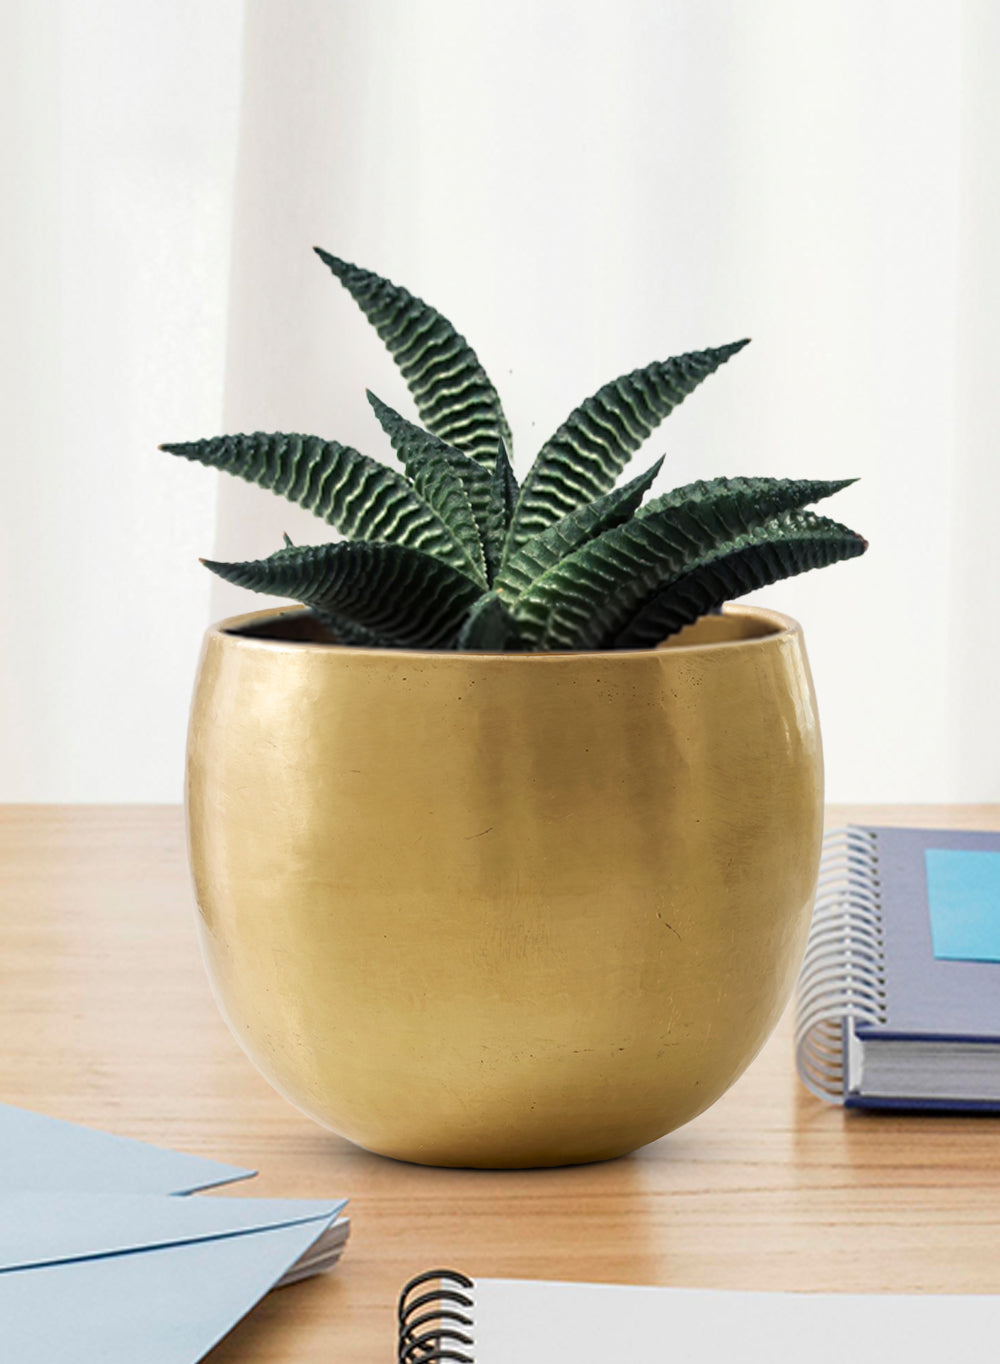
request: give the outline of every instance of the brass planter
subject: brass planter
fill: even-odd
[[[629,652],[523,655],[370,651],[310,642],[307,613],[275,610],[227,620],[208,632],[192,712],[188,760],[189,838],[205,959],[220,1008],[249,1056],[277,1089],[308,1115],[370,1150],[409,1161],[449,1166],[524,1167],[609,1159],[649,1142],[699,1114],[735,1081],[762,1045],[787,1001],[801,958],[817,873],[822,819],[822,759],[813,691],[799,625],[771,611],[738,605],[701,621],[659,649]]]

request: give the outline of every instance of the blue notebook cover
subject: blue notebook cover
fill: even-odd
[[[798,985],[796,1004],[796,1063],[803,1082],[820,1098],[853,1107],[919,1108],[1000,1110],[1000,833],[857,825],[826,835],[811,932]]]
[[[876,837],[885,976],[885,1022],[856,1024],[857,1037],[1000,1042],[1000,962],[988,955],[995,947],[990,926],[1000,929],[1000,901],[994,902],[995,918],[982,902],[983,882],[989,890],[991,878],[982,868],[1000,865],[1000,833],[875,827],[864,826]],[[963,921],[969,958],[941,954],[960,940]]]

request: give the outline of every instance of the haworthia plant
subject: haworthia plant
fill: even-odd
[[[500,651],[560,651],[649,648],[732,598],[781,579],[863,553],[867,542],[853,530],[805,509],[853,482],[744,477],[698,481],[643,502],[664,460],[617,487],[628,460],[665,417],[704,380],[748,343],[741,341],[652,363],[606,384],[576,408],[540,450],[520,488],[509,460],[510,432],[498,395],[471,346],[442,315],[404,288],[316,248],[318,254],[370,320],[405,378],[424,426],[416,425],[369,392],[369,401],[403,468],[401,473],[347,446],[315,436],[254,433],[163,445],[162,449],[254,482],[313,512],[345,538],[329,545],[284,547],[261,561],[205,564],[229,582],[308,605],[334,642],[355,647]]]

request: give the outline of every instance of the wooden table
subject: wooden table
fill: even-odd
[[[1000,1122],[987,1117],[850,1115],[815,1101],[794,1077],[788,1019],[735,1088],[699,1120],[634,1155],[606,1165],[521,1173],[442,1171],[403,1165],[367,1154],[312,1124],[275,1094],[246,1060],[214,1009],[195,942],[180,811],[170,807],[33,807],[0,807],[0,948],[2,1040],[0,1100],[261,1170],[259,1178],[241,1191],[276,1196],[349,1195],[353,1232],[345,1257],[332,1274],[269,1296],[209,1357],[213,1364],[367,1364],[391,1358],[395,1296],[405,1278],[431,1265],[452,1265],[478,1275],[807,1290],[998,1291],[1000,1282]],[[1000,829],[1000,807],[924,807],[832,809],[830,818]]]

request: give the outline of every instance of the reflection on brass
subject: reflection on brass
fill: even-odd
[[[625,1153],[688,1121],[723,1094],[755,1056],[788,999],[801,958],[818,867],[822,819],[822,759],[813,691],[799,626],[787,618],[756,607],[731,606],[650,651],[566,654],[425,653],[344,648],[310,642],[298,611],[297,639],[254,636],[283,613],[271,611],[222,623],[207,635],[192,712],[188,760],[189,839],[204,954],[217,999],[235,1035],[263,1074],[301,1110],[365,1148],[409,1161],[450,1166],[519,1167],[599,1160]]]

